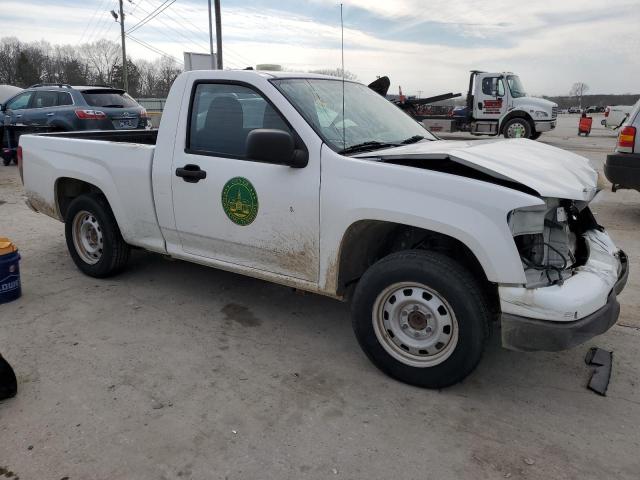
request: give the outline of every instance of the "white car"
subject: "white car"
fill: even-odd
[[[370,359],[387,374],[413,385],[440,388],[462,380],[477,366],[492,326],[500,321],[504,347],[521,350],[559,350],[573,347],[610,328],[619,316],[618,294],[624,287],[628,276],[627,259],[596,221],[588,206],[597,192],[597,173],[583,157],[531,140],[441,141],[381,96],[361,84],[320,75],[250,71],[193,71],[180,74],[170,90],[159,131],[72,132],[21,136],[20,165],[29,206],[64,223],[69,253],[80,270],[89,276],[106,277],[124,269],[132,246],[172,257],[235,272],[351,302],[353,327],[358,341]]]
[[[612,129],[617,129],[624,123],[631,112],[635,106],[616,105],[618,106],[608,106],[605,108],[604,117],[601,121],[601,124],[606,127]]]

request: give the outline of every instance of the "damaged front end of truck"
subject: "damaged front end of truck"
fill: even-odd
[[[603,227],[598,224],[589,207],[598,191],[598,175],[585,158],[544,144],[527,140],[491,141],[475,142],[432,141],[376,152],[376,161],[435,171],[490,183],[531,195],[531,205],[509,211],[505,218],[519,256],[524,274],[522,283],[514,284],[496,282],[499,296],[503,346],[509,349],[527,351],[556,351],[570,348],[608,330],[618,319],[620,308],[616,298],[625,286],[628,275],[628,260],[623,251],[617,248]]]
[[[555,351],[570,348],[608,330],[617,320],[620,308],[616,298],[625,286],[628,275],[628,260],[624,252],[616,247],[602,226],[598,225],[587,203],[568,200],[546,199],[544,205],[513,210],[509,215],[508,222],[521,258],[526,278],[525,286],[499,286],[503,346],[510,349]]]

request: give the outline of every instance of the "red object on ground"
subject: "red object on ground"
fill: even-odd
[[[591,131],[593,119],[592,117],[584,116],[580,118],[578,134],[585,134],[585,137],[589,135]]]

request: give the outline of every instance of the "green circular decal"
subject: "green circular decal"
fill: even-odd
[[[223,210],[231,221],[239,225],[244,226],[251,224],[255,219],[257,215],[259,206],[257,194],[252,184],[246,178],[240,177],[234,177],[225,184],[222,191],[222,202]]]

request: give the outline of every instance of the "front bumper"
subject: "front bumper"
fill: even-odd
[[[555,129],[556,125],[556,119],[552,119],[554,120],[540,121],[535,121],[534,123],[536,132],[546,132]]]
[[[589,239],[591,252],[589,260],[585,266],[579,268],[577,273],[563,284],[529,290],[525,292],[517,292],[518,288],[508,287],[500,287],[502,313],[501,317],[502,331],[502,343],[505,348],[524,351],[556,351],[571,348],[607,331],[618,319],[620,307],[616,297],[626,285],[629,269],[627,256],[620,249],[613,253],[611,249],[612,244],[603,246],[596,243],[600,240],[609,239],[605,232],[601,232],[601,236]]]
[[[621,153],[617,154],[608,154],[604,166],[604,173],[608,180],[613,184],[615,189],[622,188],[632,188],[640,191],[640,153]]]

